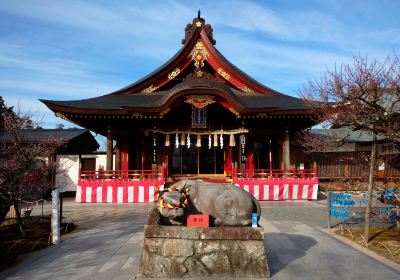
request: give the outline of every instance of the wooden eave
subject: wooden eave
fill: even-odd
[[[153,114],[159,114],[170,108],[173,108],[175,105],[183,102],[186,96],[197,94],[205,94],[214,96],[221,101],[225,101],[231,105],[235,110],[241,114],[246,114],[269,113],[273,115],[305,115],[312,114],[312,109],[293,109],[289,110],[285,109],[281,109],[278,107],[273,107],[253,108],[245,107],[231,94],[221,89],[209,88],[185,88],[187,89],[179,90],[173,94],[160,106],[152,107],[130,106],[122,106],[117,109],[103,109],[81,108],[59,105],[46,100],[41,100],[43,103],[56,113],[68,114],[91,115],[128,115],[133,112]]]

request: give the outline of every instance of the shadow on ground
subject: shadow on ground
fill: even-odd
[[[272,276],[274,275],[283,269],[288,265],[298,259],[306,255],[306,251],[313,246],[317,244],[317,241],[313,238],[302,235],[282,233],[266,233],[264,240],[264,245],[266,250],[269,268]]]

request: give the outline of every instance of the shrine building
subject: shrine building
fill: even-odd
[[[211,180],[231,181],[251,192],[259,199],[315,199],[318,186],[315,170],[295,142],[295,133],[314,125],[311,110],[301,99],[286,95],[259,83],[236,67],[217,50],[212,28],[200,15],[186,25],[182,48],[168,61],[153,72],[136,82],[112,93],[93,98],[69,101],[41,100],[57,116],[108,138],[106,166],[98,166],[93,170],[81,170],[76,199],[82,202],[128,202],[151,201],[155,190],[167,182],[181,178],[193,177]]]

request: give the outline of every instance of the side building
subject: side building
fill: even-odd
[[[65,171],[64,173],[56,175],[54,182],[55,185],[63,188],[65,192],[74,194],[79,180],[81,167],[87,165],[86,158],[92,158],[97,156],[93,153],[100,147],[98,143],[91,133],[85,129],[34,129],[23,131],[23,136],[22,143],[36,143],[49,140],[50,139],[58,139],[62,140],[62,145],[51,158],[45,160],[56,160]],[[14,139],[10,134],[4,131],[0,131],[0,143],[6,144]],[[101,156],[98,156],[98,163],[101,164]]]

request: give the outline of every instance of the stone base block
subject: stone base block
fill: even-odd
[[[211,276],[264,278],[270,275],[266,256],[263,243],[264,237],[264,233],[263,228],[239,227],[190,228],[178,226],[145,225],[145,232],[144,249],[140,262],[139,271],[137,277],[156,278],[206,277]]]

